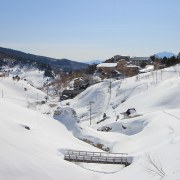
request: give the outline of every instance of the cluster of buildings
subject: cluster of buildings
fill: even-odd
[[[102,79],[107,78],[111,78],[120,79],[126,77],[130,77],[138,74],[141,73],[149,72],[154,70],[154,66],[152,61],[151,61],[150,57],[134,57],[117,55],[107,60],[103,63],[98,64],[96,67],[96,72],[93,74],[98,76]],[[61,95],[60,98],[60,100],[71,99],[78,95],[79,94],[92,84],[94,84],[88,79],[78,78],[74,80],[74,82],[73,89],[69,90],[64,90]]]
[[[73,98],[79,94],[92,84],[91,80],[87,78],[84,78],[80,77],[75,79],[74,78],[73,89],[66,90],[65,89],[62,93],[60,97],[60,100],[72,99]]]
[[[130,77],[138,74],[139,73],[147,72],[150,71],[154,70],[154,66],[152,61],[151,61],[150,57],[134,57],[117,55],[107,60],[103,63],[97,65],[97,69],[96,73],[100,73],[98,74],[103,78],[111,78],[109,77],[115,78]]]

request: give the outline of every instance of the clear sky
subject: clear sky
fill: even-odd
[[[180,0],[0,0],[0,46],[10,48],[40,55],[58,58],[67,58],[79,61],[85,61],[97,59],[107,59],[117,54],[135,56],[148,56],[161,51],[168,51],[177,54],[180,50]]]

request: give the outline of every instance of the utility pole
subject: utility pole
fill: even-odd
[[[46,84],[47,88],[46,91],[47,89],[47,94],[46,103],[48,100],[48,89],[49,91],[48,82],[48,78],[47,81],[47,86]]]
[[[91,124],[91,117],[92,109],[92,105],[94,102],[95,101],[91,101],[89,102],[90,108],[90,126]]]
[[[157,82],[157,74],[158,72],[156,70],[156,84]]]
[[[46,103],[48,100],[48,93],[49,87],[47,85],[47,92]]]
[[[111,98],[111,94],[112,84],[112,79],[110,77],[110,81],[109,88],[110,96]]]

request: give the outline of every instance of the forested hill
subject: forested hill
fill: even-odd
[[[58,59],[42,56],[35,55],[27,53],[26,53],[19,51],[6,48],[0,47],[0,59],[1,61],[5,59],[7,59],[11,60],[11,59],[15,60],[16,63],[18,63],[18,62],[22,64],[22,63],[35,64],[42,64],[50,66],[54,69],[62,69],[66,71],[70,71],[83,69],[87,67],[88,66],[87,64],[74,61],[73,61],[66,59]]]

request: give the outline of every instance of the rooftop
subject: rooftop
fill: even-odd
[[[110,68],[118,66],[117,65],[117,63],[102,63],[97,65],[98,68],[103,67],[109,67]]]

